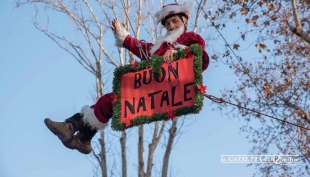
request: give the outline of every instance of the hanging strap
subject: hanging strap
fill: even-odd
[[[150,59],[150,56],[148,52],[147,44],[145,40],[138,40],[137,38],[137,46],[138,46],[141,59]],[[143,49],[143,45],[142,47],[141,43],[144,42],[144,51]]]
[[[171,83],[170,73],[172,73],[177,80],[177,84],[175,85],[176,87],[179,83],[179,78],[177,74],[173,68],[172,66],[172,62],[170,62],[168,66],[168,83],[172,88],[173,86]]]

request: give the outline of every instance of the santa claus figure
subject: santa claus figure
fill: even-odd
[[[143,60],[149,58],[149,56],[156,55],[162,56],[166,63],[172,62],[174,53],[181,49],[183,49],[193,44],[197,44],[201,46],[203,50],[203,60],[202,69],[205,70],[209,64],[209,58],[205,50],[205,42],[199,35],[192,32],[187,32],[188,19],[189,19],[191,7],[187,2],[181,5],[177,4],[170,4],[163,7],[163,9],[155,14],[158,23],[161,23],[167,31],[166,35],[156,40],[155,44],[140,41],[137,39],[130,36],[128,32],[121,27],[117,19],[112,21],[112,27],[116,40],[116,45],[127,49],[138,57]],[[88,154],[92,151],[91,140],[98,130],[103,130],[112,116],[113,98],[114,93],[108,93],[101,97],[97,102],[97,103],[91,106],[84,106],[79,114],[78,112],[63,122],[56,122],[46,118],[44,121],[49,130],[56,135],[67,148],[71,149],[75,149],[84,154]]]

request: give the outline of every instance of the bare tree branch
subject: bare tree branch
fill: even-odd
[[[194,25],[193,32],[197,32],[196,31],[198,27],[198,23],[202,12],[204,7],[206,4],[208,0],[200,0],[199,4],[198,9],[196,12],[195,21]]]
[[[296,110],[298,115],[303,119],[307,121],[309,123],[310,123],[310,119],[308,113],[309,112],[304,111],[302,108],[295,104],[294,104],[287,99],[285,99],[283,100],[285,105],[292,108]]]
[[[167,177],[168,173],[169,160],[172,149],[173,143],[174,143],[174,139],[176,135],[177,129],[177,125],[178,117],[174,118],[173,122],[169,130],[169,136],[164,157],[163,162],[162,173],[162,177]]]
[[[291,0],[292,4],[293,13],[294,19],[296,26],[295,28],[294,28],[287,23],[288,24],[291,31],[295,34],[300,37],[304,40],[310,45],[310,38],[307,34],[306,35],[303,31],[301,23],[299,16],[298,9],[296,4],[296,0]]]
[[[163,134],[165,129],[166,121],[162,121],[161,129],[160,130],[158,134],[159,124],[159,123],[160,122],[156,121],[154,129],[152,141],[149,145],[149,151],[147,165],[147,170],[146,177],[151,177],[153,164],[153,159],[155,150]]]
[[[94,150],[92,150],[92,153],[96,160],[97,160],[98,164],[102,164],[101,163],[100,157],[96,154]]]
[[[100,166],[102,171],[101,170],[102,174],[102,177],[108,177],[107,170],[107,162],[106,164],[107,160],[106,153],[105,140],[104,133],[105,135],[104,131],[100,131],[100,137],[99,141],[101,145],[101,150],[100,154],[101,160]]]
[[[105,16],[108,21],[110,27],[111,21],[111,20],[109,16],[108,17],[108,13],[106,9],[107,8],[104,8],[102,3],[98,0],[97,1],[98,3]],[[123,52],[123,48],[118,48],[119,58],[120,62],[120,66],[123,66],[124,65]],[[107,6],[113,11],[114,15],[115,17],[116,15],[115,7],[114,5],[114,1],[112,1],[110,0],[110,6]]]
[[[297,35],[298,36],[310,45],[310,37],[306,36],[308,35],[306,34],[302,31],[297,31],[297,29],[293,27],[287,22],[287,24],[289,27],[291,32]]]
[[[139,135],[138,142],[138,175],[139,177],[143,177],[145,176],[144,167],[144,138],[143,133],[144,135],[143,129],[143,125],[139,125],[138,128],[138,137]]]
[[[34,23],[35,27],[46,35],[55,42],[58,46],[66,51],[74,57],[85,69],[95,75],[95,71],[94,67],[90,64],[82,57],[81,53],[77,50],[78,46],[73,45],[69,40],[64,37],[62,37],[62,38],[51,32],[45,29],[44,29],[35,21]],[[75,50],[79,57],[78,57],[74,54],[67,48],[63,46],[58,40],[59,40],[65,42]],[[55,39],[59,39],[57,40]]]
[[[302,31],[302,27],[298,13],[296,2],[296,0],[291,0],[292,4],[293,14],[294,14],[294,18],[296,25],[296,30],[297,32],[301,32]]]
[[[122,135],[120,139],[121,149],[122,166],[122,177],[127,177],[127,165],[126,150],[126,142],[127,138],[126,131],[122,131]]]

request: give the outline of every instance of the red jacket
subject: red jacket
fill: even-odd
[[[173,44],[169,44],[166,42],[162,43],[159,48],[155,51],[153,55],[156,55],[163,56],[167,50],[175,49],[177,44],[186,45],[184,46],[189,46],[193,44],[197,44],[201,46],[203,50],[203,61],[202,68],[203,72],[208,67],[209,63],[209,59],[208,55],[205,51],[205,42],[202,38],[202,37],[197,34],[193,32],[187,32],[180,35],[180,36]],[[143,59],[140,54],[138,45],[137,44],[137,39],[132,37],[129,34],[125,39],[123,45],[123,47],[127,49],[141,59]],[[150,52],[154,44],[145,42],[140,42],[144,52],[151,56]],[[147,50],[144,49],[147,48]]]

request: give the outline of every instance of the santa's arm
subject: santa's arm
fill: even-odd
[[[138,39],[134,38],[129,35],[125,38],[125,39],[123,43],[123,47],[127,49],[135,55],[141,59],[144,60],[151,56],[150,54],[150,50],[153,44],[143,41],[139,41]]]
[[[114,33],[116,40],[116,46],[121,47],[123,47],[127,49],[135,55],[141,59],[146,59],[146,56],[150,56],[150,52],[149,52],[153,44],[152,43],[142,42],[134,38],[129,35],[128,31],[121,27],[121,29],[119,32],[115,33]],[[140,48],[139,48],[138,44],[140,44]]]
[[[188,47],[189,46],[193,44],[197,44],[201,46],[203,50],[203,55],[202,59],[203,59],[202,69],[203,71],[207,69],[209,65],[209,57],[206,51],[205,50],[205,42],[200,35],[196,34],[192,32],[191,33],[193,34],[187,36],[191,37],[190,38],[190,39],[186,41],[191,41],[188,43]]]
[[[203,60],[202,69],[203,71],[207,69],[209,65],[209,57],[207,53],[205,52],[207,51],[203,51]]]

